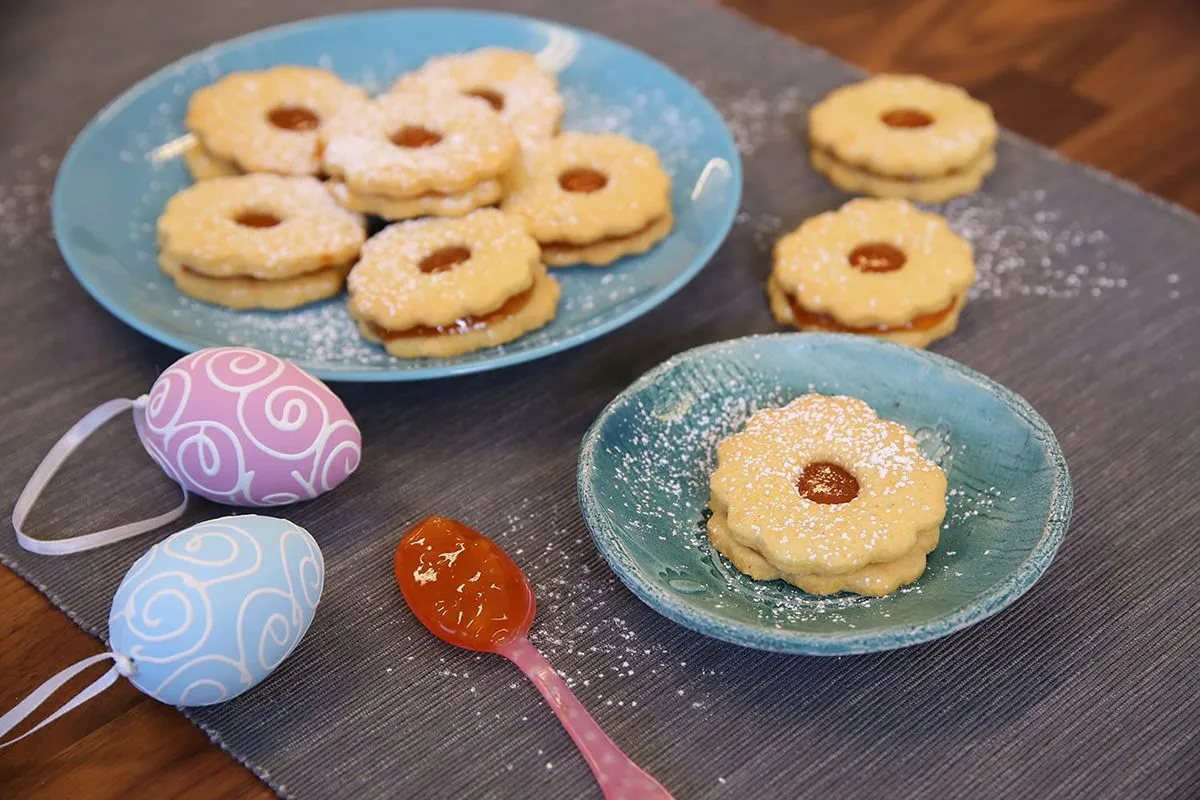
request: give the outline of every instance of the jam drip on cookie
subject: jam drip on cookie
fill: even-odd
[[[903,325],[882,325],[852,326],[844,324],[830,315],[812,311],[801,305],[793,295],[788,293],[787,297],[796,325],[816,327],[832,332],[866,334],[874,334],[904,331],[916,331],[933,329],[943,322],[954,310],[958,298],[952,298],[948,305],[939,311],[919,315]]]
[[[456,320],[448,325],[436,326],[420,325],[403,330],[390,330],[375,323],[368,323],[373,333],[384,342],[398,339],[431,337],[463,334],[482,330],[518,313],[526,306],[533,294],[534,286],[527,290],[511,297],[495,310],[483,315],[470,315]]]

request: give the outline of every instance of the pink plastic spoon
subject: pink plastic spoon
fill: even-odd
[[[587,762],[607,800],[673,800],[667,790],[626,756],[609,738],[567,686],[565,682],[527,638],[535,613],[535,601],[530,585],[520,568],[493,542],[462,523],[434,516],[416,525],[398,544],[394,557],[395,575],[404,597],[418,620],[433,634],[453,645],[470,650],[497,653],[509,659],[525,673],[549,704]]]

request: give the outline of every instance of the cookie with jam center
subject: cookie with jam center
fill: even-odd
[[[177,193],[168,202],[157,223],[160,268],[171,277],[180,291],[200,300],[237,309],[259,308],[288,309],[337,295],[366,238],[365,218],[340,207],[317,178],[249,174],[201,181]]]
[[[954,332],[976,274],[971,243],[952,231],[942,216],[921,210],[905,200],[860,198],[849,202],[838,209],[811,217],[776,243],[767,293],[772,313],[779,323],[807,331],[842,332],[874,336],[921,348]]]
[[[329,71],[316,68],[284,65],[265,70],[232,73],[192,94],[185,123],[198,142],[184,154],[185,164],[197,180],[228,176],[239,173],[263,172],[287,175],[319,175],[321,167],[317,152],[317,136],[324,124],[346,106],[366,102],[365,90],[346,83]]]
[[[924,572],[926,555],[937,546],[940,526],[945,516],[946,476],[941,469],[922,455],[912,435],[899,424],[879,418],[867,404],[853,397],[807,394],[780,408],[763,409],[750,417],[743,429],[717,445],[717,466],[710,478],[709,542],[739,570],[755,580],[786,580],[814,595],[846,591],[879,597],[917,579]]]
[[[965,90],[917,75],[880,75],[835,90],[811,108],[809,116],[810,158],[814,168],[842,190],[882,197],[900,197],[926,202],[938,202],[975,191],[994,168],[998,128],[990,106],[971,97]]]
[[[671,182],[654,149],[618,135],[566,132],[554,139],[524,150],[514,170],[507,177],[508,191],[501,208],[524,219],[529,230],[541,246],[545,263],[552,266],[588,265],[605,266],[625,256],[646,252],[669,234],[674,222],[671,206]]]
[[[348,280],[350,313],[357,320],[363,338],[383,346],[391,355],[404,358],[449,357],[506,343],[549,323],[555,316],[561,291],[541,262],[537,242],[526,232],[521,220],[494,209],[482,209],[457,219],[429,218],[393,224],[369,241]]]

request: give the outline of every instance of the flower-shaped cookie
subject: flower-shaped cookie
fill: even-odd
[[[318,175],[321,166],[316,155],[318,132],[325,122],[345,106],[364,102],[367,96],[361,88],[348,85],[327,70],[296,66],[279,66],[265,71],[231,73],[212,85],[196,90],[189,102],[186,124],[200,143],[189,153],[185,153],[185,161],[197,179],[227,175],[237,172],[266,172],[290,175]]]
[[[813,166],[841,188],[879,196],[896,196],[934,202],[974,191],[994,167],[998,128],[990,107],[970,97],[964,90],[916,75],[881,75],[835,90],[811,109],[809,119]]]
[[[558,131],[564,109],[555,78],[539,67],[532,54],[492,46],[467,53],[435,57],[415,72],[403,76],[394,84],[393,91],[425,91],[436,95],[459,94],[476,98],[489,104],[512,130],[524,146],[553,137]]]
[[[316,178],[252,174],[202,181],[172,196],[157,224],[160,267],[175,279],[179,290],[203,300],[237,308],[288,308],[337,294],[366,237],[365,219],[340,207]]]
[[[717,448],[717,467],[710,478],[710,540],[741,569],[760,579],[784,577],[797,583],[811,579],[810,591],[833,587],[878,594],[892,580],[911,581],[924,569],[924,555],[937,544],[937,532],[945,514],[946,477],[942,470],[922,456],[913,437],[899,424],[880,419],[868,405],[857,398],[809,394],[781,408],[762,410],[751,417],[742,431],[724,440]],[[911,574],[919,555],[920,570]]]
[[[391,354],[402,357],[446,357],[507,342],[548,323],[556,313],[559,289],[540,262],[537,242],[525,232],[520,220],[495,209],[483,209],[458,219],[422,219],[392,225],[368,241],[348,281],[351,313],[359,323],[360,331],[366,339],[383,344]]]
[[[670,197],[670,180],[653,149],[618,135],[566,132],[554,139],[526,149],[508,179],[509,191],[502,208],[525,219],[529,230],[542,246],[544,262],[557,267],[584,262],[601,267],[623,256],[646,251],[669,233],[673,222]]]
[[[952,332],[976,274],[971,244],[951,230],[944,218],[897,199],[859,199],[848,202],[838,210],[813,216],[777,242],[768,290],[772,311],[778,321],[805,330],[830,330],[874,335],[914,346],[923,346]]]
[[[395,92],[349,109],[327,122],[321,133],[321,158],[326,172],[360,193],[410,199],[427,193],[460,194],[484,180],[493,179],[507,171],[518,151],[517,139],[489,106],[470,98],[411,92]]]

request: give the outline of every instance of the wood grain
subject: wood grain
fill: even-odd
[[[1200,30],[1200,5],[1188,0],[997,0],[985,4],[944,0],[726,0],[726,4],[801,41],[812,43],[872,70],[915,71],[960,84],[994,106],[1001,123],[1068,156],[1112,172],[1170,200],[1200,211],[1200,116],[1194,110],[1200,92],[1200,48],[1195,47],[1195,31]],[[7,798],[268,797],[271,793],[250,773],[222,752],[176,711],[146,698],[123,681],[117,687],[28,739],[0,753],[0,794]],[[20,577],[0,567],[0,692],[0,707],[7,709],[56,669],[102,650],[100,642],[85,634]],[[94,673],[68,685],[63,697],[90,681]]]

